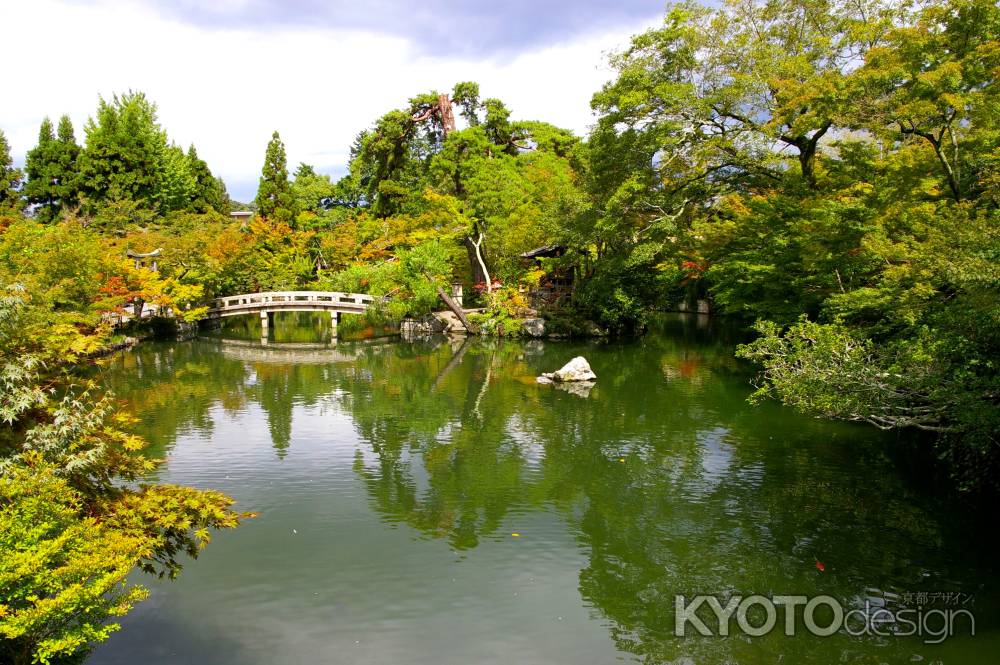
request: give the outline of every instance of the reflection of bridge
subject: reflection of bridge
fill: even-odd
[[[283,343],[271,345],[263,345],[253,341],[222,339],[211,337],[202,337],[203,340],[216,343],[218,351],[224,356],[232,359],[250,363],[304,364],[352,363],[367,351],[378,352],[388,348],[388,343],[379,341],[359,342],[335,346],[323,344],[293,343]]]
[[[371,295],[351,293],[318,291],[287,291],[285,292],[267,292],[235,295],[216,299],[211,304],[207,313],[208,319],[259,313],[262,327],[262,337],[266,338],[268,329],[273,326],[273,316],[275,312],[291,311],[296,312],[330,312],[331,316],[332,335],[335,336],[341,313],[361,314],[376,301]]]

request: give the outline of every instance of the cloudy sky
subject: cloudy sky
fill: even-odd
[[[17,65],[5,69],[0,121],[19,164],[35,142],[41,118],[69,113],[82,142],[84,121],[94,112],[99,97],[130,89],[143,91],[158,104],[160,120],[173,140],[185,147],[193,142],[216,174],[223,176],[234,199],[252,199],[269,134],[277,128],[285,142],[291,168],[303,161],[336,176],[343,174],[352,138],[387,110],[403,106],[410,96],[430,89],[449,90],[456,81],[478,80],[483,96],[505,99],[515,118],[541,119],[584,133],[592,121],[588,99],[610,75],[605,54],[626,45],[629,36],[657,23],[665,6],[661,0],[499,0],[468,2],[451,0],[0,0],[0,24],[5,26],[4,52],[18,55]]]

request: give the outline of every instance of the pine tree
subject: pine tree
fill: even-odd
[[[157,122],[156,106],[141,93],[131,93],[115,95],[109,103],[101,98],[96,116],[88,121],[86,128],[86,146],[80,157],[81,191],[92,202],[131,200],[147,209],[161,209],[165,192],[161,191],[166,181],[168,143],[166,135]]]
[[[228,193],[225,183],[221,177],[215,175],[216,189],[219,198],[218,206],[214,209],[223,214],[229,214],[234,208],[233,201]]]
[[[213,210],[222,213],[228,213],[228,198],[221,180],[212,174],[206,162],[199,157],[193,143],[189,148],[187,156],[188,167],[195,180],[195,186],[191,209],[196,212],[203,213]]]
[[[301,162],[294,175],[294,180],[291,185],[299,212],[310,212],[318,214],[327,209],[331,204],[336,195],[335,185],[327,174],[318,174],[312,166]]]
[[[54,141],[56,139],[53,126],[49,118],[45,116],[40,127],[38,145],[42,146]]]
[[[0,213],[7,211],[19,211],[24,209],[24,203],[19,190],[23,175],[20,169],[14,168],[9,145],[4,134],[0,129]]]
[[[160,180],[157,188],[156,199],[162,212],[190,209],[196,194],[196,180],[184,151],[179,146],[171,144],[164,150],[160,174]]]
[[[61,208],[74,207],[79,203],[79,183],[78,162],[81,151],[81,147],[77,144],[72,123],[68,115],[63,115],[60,119],[57,131],[57,156],[55,161],[58,166],[56,192],[60,202]]]
[[[75,135],[73,126],[69,116],[65,114],[61,116],[57,132],[57,137],[60,142],[76,145]]]
[[[288,177],[285,148],[277,131],[275,131],[268,145],[257,194],[256,201],[257,214],[271,220],[291,224],[297,214],[295,200]]]
[[[46,117],[40,128],[38,145],[27,153],[25,169],[27,178],[23,193],[28,203],[38,207],[34,213],[37,218],[43,221],[56,219],[64,207],[76,205],[76,163],[80,149],[76,143],[70,119],[65,115],[60,119],[58,136],[53,133],[52,123]]]
[[[51,162],[52,154],[52,146],[56,140],[51,120],[47,116],[41,123],[37,146],[26,154],[25,171],[27,179],[23,191],[24,196],[29,204],[40,206],[35,214],[39,219],[46,220],[52,219],[57,211],[58,201],[53,191]]]

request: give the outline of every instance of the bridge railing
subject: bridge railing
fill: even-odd
[[[299,305],[307,306],[312,305],[317,305],[321,307],[333,307],[342,306],[353,309],[364,309],[376,301],[375,297],[365,294],[319,291],[283,291],[281,292],[266,292],[237,295],[214,299],[210,307],[212,312],[218,313],[251,309],[263,309],[270,305],[274,305],[278,308]]]

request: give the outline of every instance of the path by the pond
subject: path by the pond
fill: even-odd
[[[158,479],[226,491],[259,517],[216,539],[173,583],[136,576],[154,592],[91,657],[90,665],[378,663],[610,663],[618,661],[717,663],[993,663],[1000,652],[1000,606],[993,553],[960,512],[937,499],[889,455],[889,438],[868,428],[807,419],[777,405],[749,406],[746,368],[733,361],[731,340],[677,322],[664,332],[630,343],[454,341],[342,345],[326,359],[317,348],[262,353],[209,341],[143,345],[112,360],[103,378],[142,417],[141,430],[167,460]],[[870,601],[896,609],[932,602],[919,593],[964,593],[977,621],[975,638],[966,629],[934,646],[919,637],[785,636],[780,627],[764,637],[674,637],[676,594],[829,595],[854,608]],[[600,378],[586,397],[535,383],[534,377],[582,353]]]

